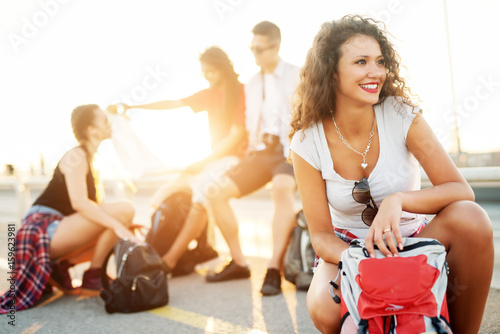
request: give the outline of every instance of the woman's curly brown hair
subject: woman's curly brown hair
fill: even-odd
[[[381,90],[378,103],[382,102],[388,96],[400,97],[397,101],[413,106],[410,97],[411,93],[404,80],[400,75],[400,58],[386,34],[384,30],[379,27],[381,23],[369,18],[364,18],[358,15],[348,15],[338,20],[324,23],[313,41],[313,46],[308,52],[305,63],[300,72],[301,81],[297,89],[297,94],[292,117],[290,140],[297,131],[307,128],[326,117],[330,117],[331,113],[335,112],[336,100],[335,90],[336,82],[333,75],[338,72],[338,63],[342,53],[342,46],[355,36],[364,35],[373,37],[379,44],[385,62],[386,74],[386,80]]]

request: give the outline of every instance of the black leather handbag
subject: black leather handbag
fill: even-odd
[[[153,248],[147,244],[136,244],[126,239],[120,239],[104,261],[101,273],[101,277],[103,288],[100,294],[105,303],[105,308],[108,313],[120,312],[121,313],[129,313],[142,311],[166,305],[169,300],[167,276],[166,275],[165,266],[161,258]],[[116,279],[110,283],[106,270],[109,259],[113,253],[115,256],[117,275]]]

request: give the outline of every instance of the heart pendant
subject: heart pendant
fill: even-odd
[[[361,166],[363,169],[366,169],[367,165],[367,163],[362,163]]]

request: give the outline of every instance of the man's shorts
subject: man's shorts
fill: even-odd
[[[292,165],[288,163],[283,155],[283,148],[280,144],[274,147],[259,151],[252,151],[243,157],[238,164],[227,171],[226,174],[235,184],[238,188],[240,192],[240,196],[245,196],[257,190],[272,180],[275,175],[282,174],[286,174],[294,177],[294,173]]]

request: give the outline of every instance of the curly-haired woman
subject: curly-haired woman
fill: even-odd
[[[399,72],[400,60],[385,32],[375,21],[357,16],[347,16],[341,19],[323,24],[308,54],[302,71],[295,114],[292,120],[291,146],[293,165],[314,248],[320,258],[307,298],[309,314],[320,332],[340,332],[340,306],[333,301],[329,292],[329,281],[336,277],[341,254],[348,246],[348,242],[355,238],[364,238],[368,252],[373,256],[375,244],[385,256],[398,256],[404,237],[418,236],[436,239],[445,246],[450,270],[448,296],[451,325],[454,333],[478,333],[491,281],[493,266],[493,244],[491,223],[487,215],[474,201],[474,193],[439,142],[422,115],[421,110],[411,99],[411,94]],[[426,173],[432,184],[431,188],[420,189],[420,165]],[[359,199],[353,189],[360,186],[369,193],[368,200]],[[429,223],[425,214],[435,215]]]

